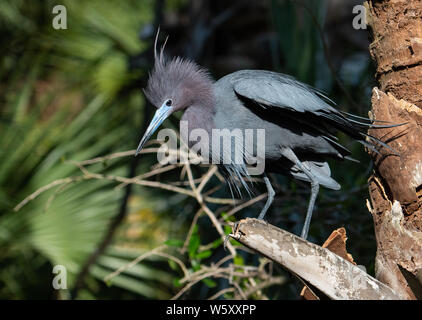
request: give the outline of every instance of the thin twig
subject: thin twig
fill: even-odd
[[[235,291],[235,288],[231,287],[227,288],[226,288],[219,291],[207,299],[208,300],[214,300],[221,296],[222,295],[226,293],[232,292]]]
[[[109,274],[104,278],[104,282],[107,282],[113,278],[117,276],[123,272],[129,269],[143,260],[148,257],[154,255],[156,255],[164,257],[174,261],[180,266],[186,278],[189,274],[189,273],[186,267],[183,262],[179,259],[178,258],[166,253],[160,252],[162,250],[166,249],[167,247],[166,245],[162,245],[149,251],[139,256],[128,264],[122,266],[113,272]]]
[[[22,201],[17,205],[15,206],[14,211],[18,211],[30,201],[34,200],[36,198],[41,194],[56,186],[73,182],[77,182],[82,180],[86,178],[82,176],[73,176],[75,177],[70,177],[56,180],[40,188],[28,196]]]
[[[264,281],[258,284],[243,292],[243,297],[241,298],[246,299],[251,295],[256,292],[266,288],[273,285],[279,285],[283,284],[286,280],[285,277],[280,276],[278,277],[274,277]],[[234,299],[236,300],[240,298],[240,297],[235,295]]]
[[[268,193],[264,193],[260,195],[237,206],[228,212],[225,216],[225,218],[227,218],[239,211],[258,202],[267,197]]]
[[[190,227],[183,246],[181,250],[181,252],[183,255],[186,251],[190,241],[191,236],[193,232],[194,227],[196,224],[199,217],[203,211],[201,207],[195,214]]]

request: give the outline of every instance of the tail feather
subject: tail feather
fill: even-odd
[[[363,137],[367,137],[371,140],[379,144],[388,149],[396,155],[399,156],[399,153],[396,151],[391,147],[379,139],[372,136],[368,134],[362,132],[360,133]]]
[[[381,155],[381,153],[376,149],[374,145],[364,140],[359,140],[358,142],[360,143],[372,151],[378,154],[379,155]]]
[[[377,138],[365,132],[370,129],[382,129],[393,128],[401,126],[408,124],[408,122],[405,123],[395,124],[391,122],[378,120],[378,121],[362,117],[356,116],[345,112],[341,112],[337,114],[326,114],[325,117],[331,121],[333,125],[353,138],[354,138],[369,149],[379,154],[381,153],[376,149],[377,144],[383,147],[388,149],[396,155],[399,156],[399,153],[392,148],[384,142]],[[384,124],[374,124],[373,122],[386,123]],[[359,120],[371,121],[367,123]],[[367,138],[371,141],[365,141],[364,138]]]
[[[377,125],[370,123],[365,123],[355,120],[347,118],[347,120],[359,126],[361,126],[367,128],[381,129],[386,128],[392,128],[408,124],[408,122],[399,124],[385,125]]]
[[[360,163],[360,161],[349,156],[345,156],[344,159],[357,163]]]
[[[364,117],[359,116],[343,111],[340,110],[341,113],[348,118],[350,117],[353,118],[367,121],[373,123],[371,122],[388,123],[393,123],[389,121],[380,120],[376,120]]]

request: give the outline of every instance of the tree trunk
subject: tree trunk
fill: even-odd
[[[374,88],[372,95],[372,110],[369,115],[374,119],[390,121],[397,124],[406,122],[409,124],[392,129],[370,129],[369,134],[389,144],[401,156],[393,155],[387,148],[382,148],[381,155],[371,152],[375,165],[375,170],[369,182],[369,188],[371,203],[368,207],[373,217],[377,243],[377,251],[375,267],[377,278],[388,285],[401,295],[409,299],[421,298],[422,285],[420,281],[422,270],[422,0],[393,0],[377,1],[373,0],[365,3],[367,24],[372,37],[369,49],[372,57],[376,63],[376,77],[379,88]]]

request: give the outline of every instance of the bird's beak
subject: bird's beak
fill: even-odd
[[[137,156],[142,149],[144,145],[149,139],[166,118],[168,118],[172,112],[172,107],[168,107],[164,103],[156,112],[139,144],[136,151],[135,156]]]

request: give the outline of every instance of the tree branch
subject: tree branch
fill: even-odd
[[[240,221],[233,229],[232,237],[244,245],[256,251],[281,265],[320,290],[332,299],[341,300],[392,300],[403,299],[390,288],[369,275],[364,271],[330,251],[283,230],[269,224],[261,220],[248,218]]]

